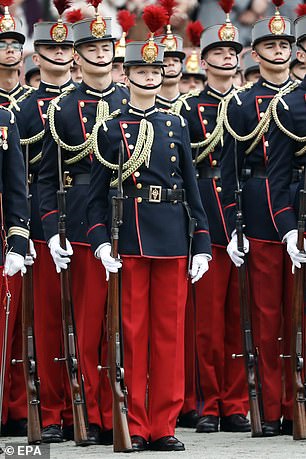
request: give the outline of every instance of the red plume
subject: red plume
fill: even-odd
[[[186,32],[188,37],[192,44],[196,47],[200,46],[200,38],[204,28],[200,21],[198,20],[193,22],[191,21],[189,22],[186,28]]]
[[[234,5],[234,0],[220,0],[219,3],[220,6],[226,14],[230,13]]]
[[[306,15],[306,4],[299,4],[296,9],[295,11],[298,17],[300,17]]]
[[[278,8],[284,4],[284,0],[272,0],[273,4]]]
[[[167,24],[168,16],[166,11],[163,7],[155,5],[149,5],[144,9],[143,14],[143,19],[149,29],[152,33],[156,32],[159,29],[164,25]]]
[[[117,17],[118,23],[119,23],[123,30],[123,32],[128,33],[131,27],[135,26],[135,23],[136,15],[132,13],[127,10],[120,10],[119,12],[118,10]]]
[[[87,3],[91,5],[96,9],[97,9],[100,4],[101,4],[102,0],[87,0]]]
[[[12,5],[14,1],[15,0],[2,0],[1,2],[0,0],[0,5],[4,7],[8,6],[6,7],[8,7]]]
[[[176,0],[159,0],[159,5],[163,7],[166,11],[168,16],[168,22],[167,20],[168,25],[170,23],[170,19],[174,12],[174,10],[177,5],[177,4]]]
[[[71,1],[69,0],[54,0],[54,6],[55,6],[57,10],[59,15],[61,16],[66,9],[70,8],[71,4]]]
[[[74,23],[83,19],[84,17],[81,11],[81,9],[74,9],[65,13],[65,20],[69,23]]]

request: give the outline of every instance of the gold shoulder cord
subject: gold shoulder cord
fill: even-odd
[[[295,82],[289,88],[282,92],[278,93],[276,97],[273,99],[272,108],[272,115],[275,122],[279,129],[284,133],[290,138],[297,142],[305,143],[306,141],[306,136],[302,137],[300,137],[295,134],[287,129],[281,122],[278,116],[277,111],[277,106],[280,101],[282,97],[294,91],[299,85],[299,83]],[[300,156],[304,154],[306,151],[306,144],[303,148],[296,152],[295,153],[296,156]]]
[[[130,176],[144,163],[149,167],[150,156],[154,138],[154,129],[152,123],[145,119],[141,119],[136,145],[130,158],[123,165],[123,171],[122,180],[125,181]],[[100,120],[95,125],[92,133],[93,141],[93,150],[95,155],[101,164],[113,170],[118,170],[118,164],[111,163],[103,158],[98,146],[98,131],[103,124],[103,130],[107,131],[108,129],[106,121],[115,117],[117,112],[114,112],[107,120]],[[118,179],[116,179],[111,182],[111,186],[114,187],[118,184]]]
[[[92,150],[92,132],[90,135],[84,142],[78,145],[69,145],[62,141],[59,136],[56,130],[55,123],[55,115],[56,111],[62,110],[58,104],[62,98],[68,95],[72,91],[76,89],[75,87],[70,88],[62,94],[51,101],[49,105],[47,113],[51,132],[53,139],[63,148],[68,151],[75,152],[79,152],[77,155],[71,158],[64,161],[67,165],[73,164],[79,161],[83,158],[87,156]],[[109,107],[107,102],[100,100],[97,105],[96,120],[101,117],[102,118],[106,118],[109,114]]]

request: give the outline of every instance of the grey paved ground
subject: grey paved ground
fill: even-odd
[[[272,438],[251,438],[249,434],[234,434],[226,433],[204,434],[196,434],[192,430],[179,428],[176,432],[176,436],[185,443],[186,451],[179,453],[149,452],[126,454],[117,453],[113,454],[111,446],[93,446],[85,448],[75,447],[73,441],[51,446],[51,459],[70,459],[74,458],[87,459],[116,459],[136,457],[138,459],[142,457],[145,459],[153,458],[164,459],[182,458],[180,459],[196,459],[200,458],[209,459],[237,459],[235,458],[244,459],[306,459],[306,441],[293,441],[291,437],[287,436]],[[4,447],[4,443],[13,445],[25,439],[18,439],[0,438],[0,446]],[[17,456],[10,456],[14,458],[25,457],[25,454]],[[42,457],[37,454],[31,457]],[[1,455],[0,458],[5,457]]]

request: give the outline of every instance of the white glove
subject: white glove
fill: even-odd
[[[243,252],[239,251],[238,252],[237,243],[237,236],[236,231],[232,236],[231,240],[227,246],[227,252],[236,267],[240,267],[244,262],[244,255],[249,252],[249,242],[243,233]]]
[[[306,263],[306,254],[303,253],[299,251],[297,247],[297,243],[298,231],[296,230],[291,230],[285,235],[283,239],[287,244],[287,251],[291,259],[292,263],[292,273],[294,273],[294,268],[301,268],[301,263]],[[306,243],[304,238],[304,251],[306,248]]]
[[[106,279],[108,282],[109,278],[109,272],[116,273],[118,272],[118,269],[122,267],[122,262],[118,259],[113,258],[110,254],[111,254],[111,246],[108,242],[99,246],[95,253],[96,257],[101,259],[101,261],[105,268],[106,272]]]
[[[5,261],[3,275],[14,276],[17,272],[21,271],[22,274],[26,272],[26,270],[24,262],[25,260],[23,256],[19,254],[12,252],[8,252],[5,258]]]
[[[26,255],[24,264],[27,266],[32,266],[34,263],[35,258],[36,260],[37,254],[34,245],[33,241],[30,238],[29,241],[29,254]]]
[[[207,272],[209,268],[208,262],[208,258],[206,254],[197,254],[193,256],[191,270],[190,269],[191,282],[194,283],[201,279],[205,272]]]
[[[58,273],[60,273],[61,269],[67,269],[68,265],[71,261],[69,257],[73,254],[73,250],[69,241],[66,238],[66,250],[65,250],[60,246],[59,235],[60,234],[55,234],[57,235],[52,236],[49,241],[48,244],[49,249],[56,267],[57,274]]]

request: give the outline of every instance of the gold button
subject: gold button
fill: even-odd
[[[173,187],[174,190],[178,189],[177,188],[177,184],[174,184]]]
[[[135,171],[134,175],[136,176],[134,177],[139,177],[140,176],[140,172],[139,171]]]
[[[140,203],[142,202],[142,197],[137,197],[137,202]]]
[[[219,176],[217,175],[215,176],[214,177],[215,182],[216,181],[219,180]]]
[[[128,148],[131,150],[135,149],[134,148],[134,145],[130,144],[129,146],[128,144]]]
[[[212,166],[216,166],[217,164],[217,160],[213,160],[212,162]]]
[[[170,120],[167,120],[166,122],[166,126],[170,127],[172,124]]]
[[[169,137],[173,137],[174,133],[173,135],[173,131],[169,131],[168,135]]]
[[[203,120],[204,125],[207,125],[208,124],[208,120],[206,119]]]
[[[125,133],[125,137],[128,138],[132,137],[131,136],[131,134],[129,133]]]
[[[175,148],[175,144],[173,143],[171,143],[170,146],[171,149]]]
[[[44,106],[44,101],[40,100],[39,103],[40,106]]]
[[[222,190],[222,189],[219,185],[216,189],[219,194]]]
[[[171,162],[175,162],[176,160],[176,156],[171,156]]]
[[[263,117],[265,113],[264,112],[260,112],[259,116],[260,116],[261,119]]]
[[[172,171],[171,176],[175,176],[175,172],[173,172]]]
[[[82,100],[80,103],[80,107],[84,107],[85,105],[85,104]]]
[[[126,123],[123,123],[122,126],[125,130],[128,126]]]
[[[91,137],[90,136],[90,133],[86,133],[85,136],[87,138]]]
[[[122,104],[125,105],[127,104],[127,99],[125,98],[123,99],[122,100]]]
[[[47,119],[47,114],[42,114],[42,118],[45,119]]]
[[[264,142],[265,147],[269,147],[269,142],[267,141]]]
[[[85,124],[88,120],[87,119],[87,118],[88,117],[83,117],[82,119]]]
[[[136,189],[141,189],[142,188],[142,184],[141,183],[137,183],[136,187],[138,188]]]
[[[209,132],[206,133],[206,138],[209,137],[210,137],[211,133]]]
[[[261,104],[262,103],[262,99],[260,97],[258,100],[258,104]]]
[[[202,106],[199,108],[200,112],[204,112],[204,110],[205,110],[203,106]]]

